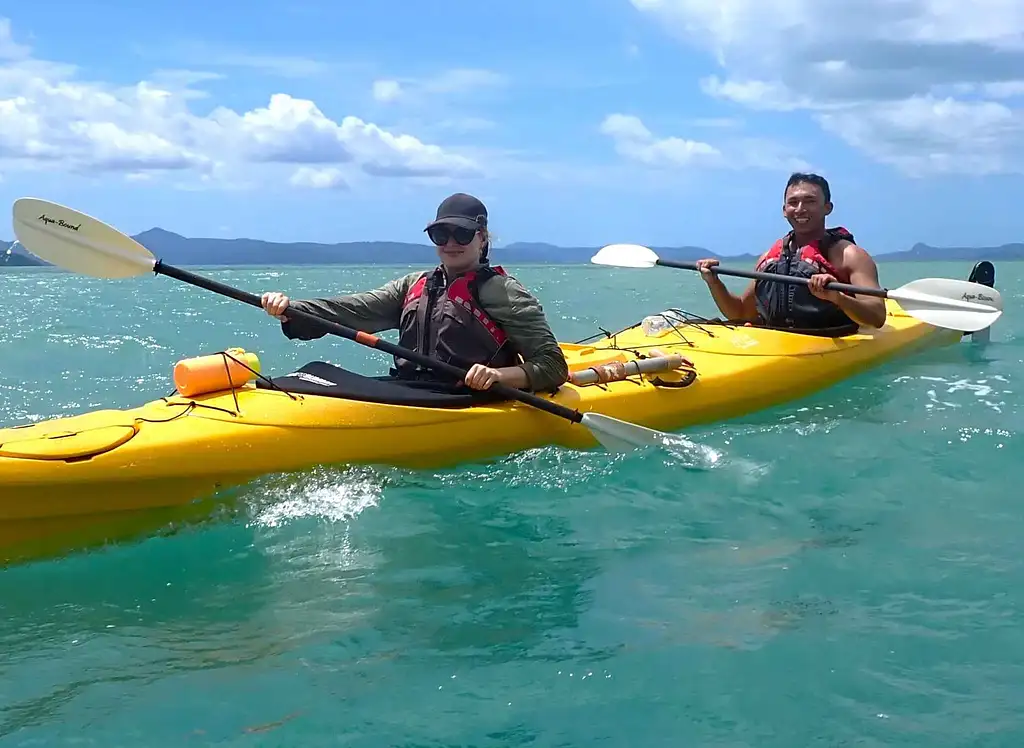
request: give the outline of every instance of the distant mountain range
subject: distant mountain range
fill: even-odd
[[[211,265],[304,265],[327,264],[403,264],[428,266],[436,263],[435,249],[431,245],[394,242],[352,242],[332,244],[307,243],[277,243],[251,239],[188,238],[160,228],[153,228],[133,237],[169,264],[182,266]],[[879,262],[974,261],[985,259],[995,261],[1024,260],[1024,243],[1005,244],[997,247],[957,247],[943,248],[917,243],[909,250],[874,255]],[[563,247],[542,243],[514,243],[493,249],[492,260],[497,264],[587,264],[598,247]],[[658,254],[667,259],[692,261],[704,257],[719,257],[733,264],[748,265],[757,258],[754,254],[722,256],[698,246],[652,247]],[[19,243],[1,242],[0,247],[11,247],[0,251],[0,266],[28,266],[45,264],[24,250]]]

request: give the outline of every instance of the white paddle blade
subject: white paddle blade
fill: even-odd
[[[92,217],[62,205],[36,198],[20,198],[13,204],[13,227],[18,241],[30,252],[46,262],[72,272],[100,278],[123,278],[137,276],[153,270],[156,260],[149,250],[125,234]]]
[[[582,423],[609,452],[626,452],[641,448],[664,445],[666,436],[664,433],[597,413],[588,412],[583,414]]]
[[[611,244],[600,249],[590,260],[594,264],[632,268],[649,268],[655,266],[659,258],[655,252],[647,247],[635,244]]]
[[[975,332],[991,326],[1002,314],[1003,303],[999,292],[987,286],[962,280],[946,278],[926,278],[913,281],[897,289],[888,291],[888,296],[898,302],[907,313],[932,325],[964,332]]]
[[[980,305],[1002,311],[1003,305],[1001,295],[996,289],[977,283],[964,280],[948,278],[925,278],[911,282],[899,288],[900,292],[911,291],[921,294],[945,298],[966,304]]]

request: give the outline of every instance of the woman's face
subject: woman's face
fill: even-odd
[[[480,231],[446,224],[442,224],[432,227],[427,234],[437,248],[438,257],[441,263],[449,272],[456,273],[464,272],[476,266],[480,261],[483,243],[483,238]]]

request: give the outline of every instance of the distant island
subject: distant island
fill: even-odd
[[[352,242],[332,244],[312,243],[278,243],[252,239],[188,238],[160,228],[152,228],[133,237],[166,263],[180,266],[245,265],[401,264],[429,266],[436,263],[436,254],[432,245],[395,242]],[[998,261],[1024,260],[1024,242],[992,247],[934,247],[918,242],[909,250],[874,255],[879,262],[976,261],[983,259]],[[513,266],[519,264],[586,264],[599,247],[564,247],[543,243],[519,243],[495,248],[492,258],[495,262]],[[758,255],[750,254],[724,256],[699,247],[683,246],[679,247],[652,247],[658,254],[667,259],[692,261],[704,257],[718,257],[733,264],[750,265]],[[1,242],[0,267],[46,265],[16,242]]]

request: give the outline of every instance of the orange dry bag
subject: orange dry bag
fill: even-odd
[[[258,357],[253,353],[249,353],[240,348],[231,348],[222,353],[212,354],[181,360],[174,367],[173,378],[175,386],[179,394],[186,397],[240,387],[253,378],[260,371]]]

